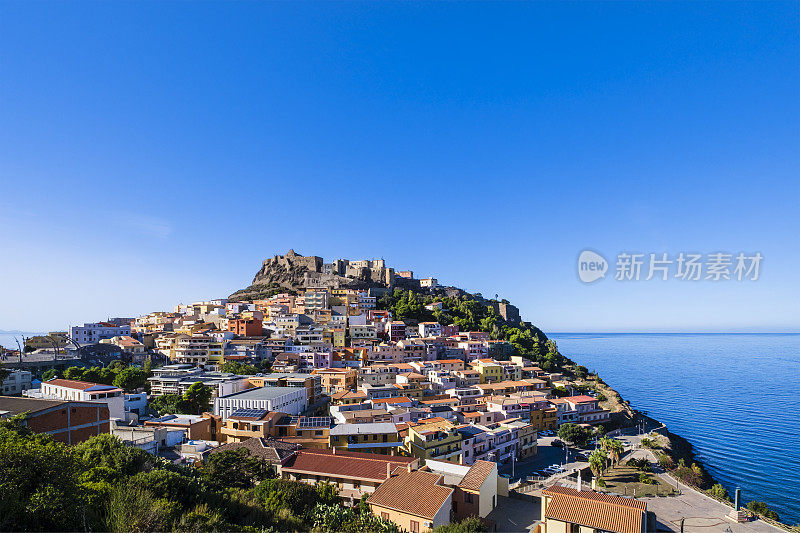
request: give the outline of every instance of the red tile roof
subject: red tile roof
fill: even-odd
[[[412,472],[401,472],[384,481],[367,500],[369,504],[432,520],[449,499],[453,493],[452,489],[441,484],[442,476],[434,473],[422,471],[414,471]]]
[[[411,399],[407,397],[397,397],[395,398],[391,398],[373,399],[372,402],[374,404],[384,403],[385,404],[408,403],[413,403]]]
[[[590,491],[582,491],[560,486],[553,486],[543,491],[543,495],[551,498],[545,509],[545,518],[578,524],[591,528],[617,533],[642,533],[646,509],[646,502],[626,498],[616,497]]]
[[[394,470],[399,467],[404,468],[417,459],[405,457],[343,451],[328,449],[302,449],[282,467],[282,471],[343,478],[373,481],[381,482],[387,478],[388,468]]]
[[[497,468],[495,463],[482,460],[477,460],[470,468],[458,486],[463,489],[473,491],[479,491],[481,486],[489,475]]]
[[[52,385],[79,390],[86,390],[95,387],[99,387],[104,388],[104,391],[121,390],[113,386],[89,382],[57,378],[46,382],[48,385]]]

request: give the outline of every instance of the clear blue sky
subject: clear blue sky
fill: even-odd
[[[800,25],[797,2],[711,3],[503,3],[29,2],[0,3],[0,223],[4,255],[0,269],[0,329],[47,330],[113,316],[136,315],[199,299],[223,296],[249,283],[263,258],[289,250],[332,258],[385,257],[391,265],[517,303],[526,317],[547,331],[798,331],[800,247]],[[646,252],[761,252],[765,258],[760,281],[750,283],[602,282],[587,286],[577,280],[575,264],[578,253],[588,247],[612,256],[625,249]]]

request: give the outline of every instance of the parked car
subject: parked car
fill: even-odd
[[[564,445],[564,443],[558,439],[554,439],[551,443],[552,446],[561,447],[565,446]]]

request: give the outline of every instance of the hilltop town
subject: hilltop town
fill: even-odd
[[[247,527],[340,530],[329,523],[337,513],[347,513],[353,529],[422,532],[457,524],[472,532],[505,524],[516,505],[523,505],[537,531],[566,530],[574,526],[621,533],[655,531],[657,517],[644,500],[625,498],[629,490],[653,497],[677,493],[652,468],[676,468],[667,452],[651,464],[640,448],[657,449],[659,436],[632,436],[625,428],[647,429],[627,404],[597,376],[560,354],[554,342],[522,317],[513,304],[441,284],[435,277],[417,278],[411,270],[396,271],[382,260],[325,260],[290,252],[264,261],[250,286],[227,297],[186,304],[140,316],[108,319],[25,340],[21,350],[5,350],[0,412],[8,427],[23,427],[96,457],[97,449],[141,452],[138,462],[160,468],[150,457],[162,457],[179,470],[180,484],[199,476],[217,490],[241,489],[240,497],[270,501],[269,513],[262,518],[225,516],[222,529]],[[99,490],[95,464],[84,465],[94,485],[80,489],[93,497],[73,505],[111,505],[115,484]],[[313,486],[312,508],[290,505],[287,494]],[[167,528],[185,520],[191,507],[144,528]],[[14,508],[16,524],[28,524],[24,508]],[[614,475],[614,469],[632,469],[633,482]],[[68,522],[49,524],[58,530],[74,526]],[[233,465],[246,460],[249,471]],[[174,493],[153,496],[172,500]]]

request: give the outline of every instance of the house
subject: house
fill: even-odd
[[[123,389],[113,386],[75,380],[59,379],[53,379],[41,384],[41,398],[46,399],[55,399],[103,403],[107,405],[110,418],[125,419]]]
[[[329,448],[331,428],[334,426],[334,419],[330,417],[285,416],[280,420],[275,423],[279,439],[299,445],[306,448],[325,449]]]
[[[500,422],[500,426],[516,429],[518,442],[517,449],[517,459],[525,459],[534,456],[538,454],[538,432],[535,426],[525,421],[518,419],[510,419]]]
[[[277,422],[287,415],[286,413],[278,412],[272,412],[261,409],[237,409],[231,413],[229,417],[223,421],[219,429],[217,440],[221,442],[241,442],[253,438],[276,437],[278,432],[276,425]]]
[[[558,422],[557,409],[553,407],[541,407],[532,405],[530,413],[530,422],[538,431],[551,430],[558,428]]]
[[[497,505],[498,493],[503,494],[502,488],[505,484],[498,475],[497,463],[479,460],[470,466],[457,465],[447,462],[427,460],[424,469],[444,476],[444,484],[453,487],[452,508],[451,521],[460,521],[471,516],[486,518]]]
[[[364,495],[370,495],[388,478],[391,472],[398,468],[403,469],[416,468],[418,462],[412,458],[345,451],[335,448],[326,450],[306,449],[298,450],[281,465],[280,474],[285,479],[313,484],[321,481],[336,484],[339,496],[352,506]]]
[[[234,411],[241,409],[259,409],[269,411],[277,411],[293,415],[298,415],[307,408],[307,393],[305,388],[293,387],[277,387],[267,386],[247,390],[219,397],[214,400],[214,414],[226,419],[232,415]]]
[[[325,369],[315,369],[312,374],[321,376],[321,382],[323,393],[330,395],[339,392],[352,390],[356,388],[357,384],[357,371],[353,369],[335,368],[329,368]]]
[[[174,429],[180,429],[184,431],[187,439],[194,440],[218,440],[218,430],[222,420],[208,412],[201,415],[169,414],[158,418],[154,418],[143,422],[143,427],[164,427]]]
[[[56,399],[43,399],[0,396],[0,418],[24,414],[23,424],[36,433],[45,433],[51,435],[54,440],[67,444],[75,444],[97,435],[110,432],[110,421],[108,405],[101,403]]]
[[[617,497],[586,490],[579,490],[555,485],[543,490],[541,501],[541,533],[586,533],[600,531],[611,533],[644,533],[648,532],[646,502],[630,498]]]
[[[577,420],[579,423],[594,424],[598,424],[603,422],[607,422],[610,418],[610,411],[599,407],[599,399],[586,395],[563,397],[562,400],[571,405],[573,409],[577,414]]]
[[[396,469],[375,491],[367,501],[373,514],[396,524],[400,529],[413,533],[427,532],[437,526],[449,523],[451,518],[453,488],[444,485],[444,476],[433,472],[418,470]]]
[[[348,405],[361,403],[367,400],[367,393],[363,391],[351,391],[341,391],[331,395],[332,405]]]
[[[418,325],[419,336],[423,338],[437,337],[441,335],[441,324],[437,322],[420,322]]]
[[[345,449],[349,451],[359,451],[390,455],[395,455],[403,445],[398,435],[396,425],[392,422],[375,422],[371,423],[349,423],[339,424],[331,428],[329,433],[330,439],[329,447]]]
[[[386,332],[390,341],[394,343],[406,338],[406,324],[402,321],[391,321],[386,324]]]
[[[119,425],[112,419],[110,430],[111,433],[127,445],[139,448],[153,455],[158,455],[160,451],[165,448],[170,448],[182,444],[185,440],[185,431],[181,429],[149,426],[151,427]]]
[[[245,449],[249,456],[259,458],[266,461],[275,467],[280,476],[282,468],[295,453],[299,449],[298,445],[268,438],[251,438],[240,442],[230,442],[211,449],[204,455],[211,455],[226,451],[233,451],[241,449]]]

